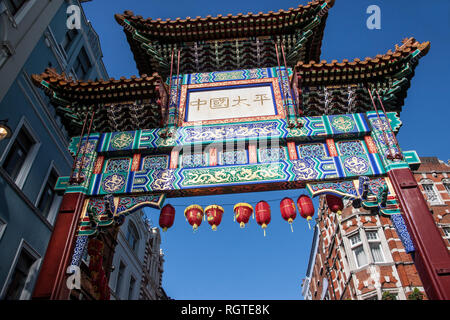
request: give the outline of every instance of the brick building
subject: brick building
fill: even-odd
[[[435,221],[446,243],[448,249],[450,249],[450,164],[442,161],[435,157],[421,157],[421,165],[414,173],[417,182],[420,186]]]
[[[376,211],[372,212],[363,208],[354,208],[351,201],[344,201],[345,207],[340,218],[328,208],[324,197],[320,197],[319,206],[309,264],[306,277],[302,284],[302,292],[305,300],[318,300],[322,299],[339,300],[351,299],[356,300],[378,300],[387,295],[394,295],[396,299],[405,300],[417,288],[426,299],[420,278],[414,265],[411,255],[407,253],[389,217],[381,215]],[[414,174],[428,203],[431,212],[447,246],[450,250],[450,180],[448,176],[450,172],[450,166],[434,157],[421,158],[421,164]]]

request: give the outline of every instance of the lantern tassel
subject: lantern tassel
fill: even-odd
[[[311,219],[312,221],[312,217],[310,216],[308,216],[307,219],[308,225],[310,230],[311,230],[310,221]]]
[[[264,237],[266,237],[266,231],[267,230],[263,229],[264,233]]]
[[[292,223],[290,223],[291,231],[294,232],[293,230],[293,226]]]

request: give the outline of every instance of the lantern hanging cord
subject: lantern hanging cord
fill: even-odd
[[[270,202],[277,202],[282,200],[287,197],[282,197],[284,198],[273,199],[265,200],[263,201]],[[233,206],[237,203],[225,203],[223,204],[219,204],[222,206]],[[171,204],[172,206],[177,207],[186,207],[186,205],[184,204],[177,205]],[[211,204],[209,204],[198,204],[201,206],[207,206]]]

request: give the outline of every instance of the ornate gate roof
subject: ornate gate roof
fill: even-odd
[[[55,69],[48,68],[41,75],[32,75],[32,79],[35,85],[43,89],[52,100],[57,112],[61,117],[64,125],[70,136],[80,134],[83,122],[88,111],[95,110],[95,115],[93,123],[93,127],[96,132],[123,131],[146,128],[159,127],[167,104],[168,94],[168,87],[157,73],[151,76],[133,77],[128,79],[123,77],[117,80],[113,78],[106,80],[92,81],[74,80],[64,74],[58,74]]]
[[[170,20],[145,18],[130,11],[115,15],[117,22],[123,27],[135,59],[139,72],[150,74],[156,71],[162,74],[168,74],[172,50],[181,49],[181,73],[208,72],[219,70],[249,69],[253,68],[273,66],[277,63],[274,41],[284,42],[288,62],[291,66],[300,61],[320,61],[321,45],[328,11],[334,4],[334,0],[317,0],[288,10],[281,10],[277,12],[259,13],[252,13],[211,17],[212,16]]]

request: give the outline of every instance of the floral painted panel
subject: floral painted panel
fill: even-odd
[[[287,154],[286,149],[285,147],[280,147],[276,148],[265,148],[259,149],[259,162],[263,163],[268,162],[275,162],[288,159],[287,158]]]
[[[327,155],[325,149],[325,145],[320,143],[316,143],[318,144],[302,144],[298,146],[299,154],[300,158],[319,157],[319,158],[326,157]]]
[[[199,167],[208,166],[208,162],[207,159],[206,154],[200,153],[186,153],[181,156],[181,166],[184,168],[192,168]]]
[[[247,156],[247,151],[245,150],[235,150],[231,151],[219,152],[219,164],[222,165],[244,164],[248,163]]]
[[[143,161],[143,170],[158,169],[167,169],[168,167],[168,156],[164,155],[165,156],[146,156]]]
[[[366,154],[365,149],[361,141],[357,140],[352,140],[354,141],[341,141],[337,143],[340,154],[340,155],[347,156],[351,156],[355,155]]]
[[[105,173],[125,172],[129,171],[130,167],[131,159],[129,158],[117,158],[115,159],[109,159],[106,166]]]

